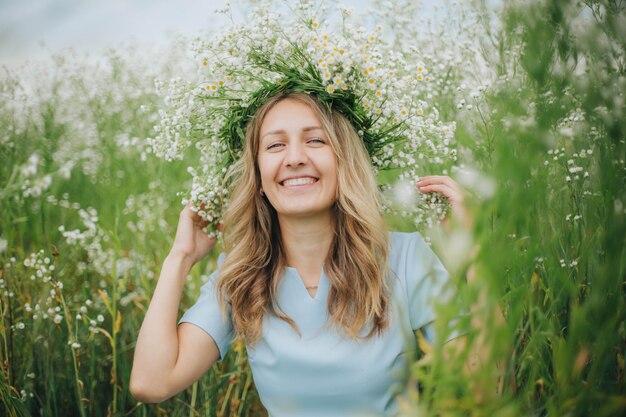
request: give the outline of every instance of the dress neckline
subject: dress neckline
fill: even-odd
[[[305,284],[298,270],[294,267],[286,266],[286,269],[293,280],[297,281],[296,285],[298,287],[298,291],[304,294],[308,300],[313,301],[319,301],[324,297],[328,290],[328,285],[324,268],[322,268],[319,281],[317,291],[313,297],[306,288]]]

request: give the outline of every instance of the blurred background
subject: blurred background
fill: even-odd
[[[458,158],[450,172],[469,191],[466,206],[474,221],[471,230],[422,228],[407,216],[387,215],[390,230],[423,232],[461,289],[457,302],[439,307],[436,326],[443,333],[452,322],[468,333],[467,347],[453,356],[442,354],[444,347],[420,343],[399,383],[406,394],[402,416],[490,417],[545,416],[626,416],[626,99],[626,3],[622,0],[465,1],[349,0],[357,23],[369,27],[380,22],[394,47],[421,63],[429,76],[413,94],[437,110],[437,119],[455,126],[454,143]],[[209,35],[228,18],[212,11],[225,7],[225,1],[154,1],[0,0],[0,416],[88,417],[161,416],[263,417],[267,415],[256,393],[243,343],[235,341],[228,355],[193,386],[161,404],[140,404],[129,394],[128,383],[136,337],[174,233],[183,198],[190,190],[189,168],[200,164],[193,146],[183,160],[168,162],[156,157],[150,144],[179,84],[195,86],[203,65],[190,56],[191,37]],[[187,276],[180,311],[192,304],[216,263],[218,248]],[[484,358],[477,372],[465,372],[466,358],[478,349]],[[259,1],[243,0],[232,5],[236,20]],[[456,320],[462,311],[472,311],[471,320]],[[338,14],[335,2],[326,1],[329,11]],[[283,0],[273,0],[273,8],[285,7]]]
[[[0,63],[14,65],[32,58],[43,57],[66,48],[92,52],[107,47],[112,47],[121,42],[132,40],[148,44],[161,43],[173,34],[195,35],[201,30],[209,29],[217,23],[211,15],[213,10],[224,6],[225,0],[184,0],[177,2],[162,0],[114,0],[106,1],[86,0],[32,0],[26,1],[0,0]]]
[[[0,65],[16,66],[28,59],[41,58],[68,48],[78,51],[94,52],[107,47],[113,47],[122,42],[132,41],[147,45],[158,45],[168,41],[175,34],[190,36],[198,35],[202,31],[210,30],[223,24],[225,20],[223,15],[214,15],[213,11],[224,7],[229,1],[223,0],[183,0],[179,1],[157,0],[111,0],[107,1],[87,0],[30,0],[26,1],[0,0]],[[245,11],[253,2],[235,2],[230,2],[235,16],[245,15]],[[348,7],[368,8],[372,1],[346,0],[341,3]],[[432,5],[425,4],[425,9],[432,9]]]

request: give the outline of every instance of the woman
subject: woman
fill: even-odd
[[[220,255],[217,270],[203,288],[198,302],[183,316],[177,329],[176,318],[184,281],[191,267],[209,253],[215,242],[202,231],[203,223],[188,206],[182,211],[174,244],[165,262],[137,341],[130,391],[143,402],[160,402],[191,385],[225,354],[234,334],[242,335],[247,345],[251,368],[260,397],[271,416],[393,415],[396,410],[393,389],[396,374],[406,367],[405,353],[410,350],[410,330],[422,329],[432,341],[433,299],[445,299],[446,270],[417,233],[388,233],[383,219],[374,175],[365,146],[349,122],[338,112],[328,110],[310,95],[299,93],[277,95],[262,106],[247,128],[243,155],[233,170],[234,189],[224,219],[225,254]],[[439,191],[448,197],[457,212],[463,207],[459,188],[449,177],[427,177],[418,184],[422,192]]]

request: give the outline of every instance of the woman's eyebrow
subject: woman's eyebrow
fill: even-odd
[[[263,138],[270,135],[283,134],[287,132],[283,129],[278,129],[280,130],[274,130],[266,133],[261,137]],[[302,129],[303,132],[307,132],[317,130],[323,130],[321,126],[309,126]]]

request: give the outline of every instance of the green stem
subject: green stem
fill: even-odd
[[[4,358],[0,351],[0,365],[5,363],[8,365],[9,361],[9,352],[7,339],[6,335],[7,331],[6,332],[7,327],[5,323],[4,308],[4,303],[2,298],[0,296],[0,318],[4,327],[2,334],[4,349],[3,351],[6,356]],[[10,384],[10,375],[11,369],[9,366],[2,366],[2,372],[7,383]]]
[[[226,411],[226,407],[229,401],[229,400],[231,393],[234,384],[230,383],[229,384],[226,394],[223,401],[220,413],[220,416],[224,416]]]
[[[241,396],[241,400],[240,405],[238,411],[238,415],[241,416],[243,411],[246,400],[246,399],[248,392],[249,383],[250,375],[249,373],[246,373],[246,379],[243,386],[243,392]]]
[[[197,381],[193,384],[192,389],[192,393],[189,416],[192,417],[195,415],[195,404],[197,397],[198,386],[198,382]]]
[[[81,417],[86,417],[86,413],[82,401],[82,395],[81,382],[79,376],[78,365],[77,358],[75,350],[71,345],[76,339],[73,332],[72,333],[70,314],[69,308],[68,308],[63,295],[61,289],[57,287],[58,294],[61,301],[64,312],[66,325],[70,342],[70,352],[72,357],[73,363],[74,376],[76,384],[76,393],[78,404],[79,409]]]
[[[112,361],[113,392],[112,413],[114,417],[117,413],[118,382],[117,373],[117,334],[119,329],[117,329],[117,289],[118,283],[117,278],[116,263],[114,260],[112,271],[113,284],[112,305]]]

